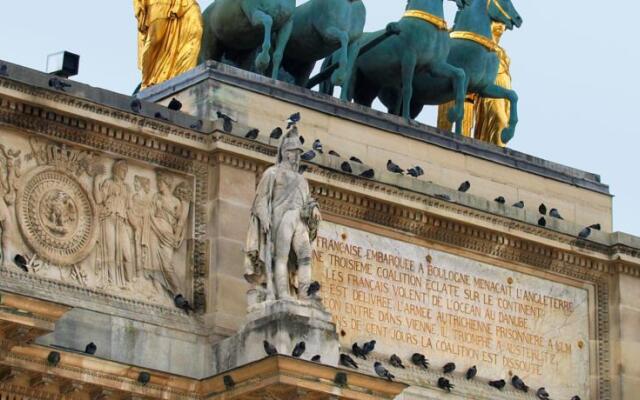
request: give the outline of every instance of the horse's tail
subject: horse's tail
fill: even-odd
[[[320,83],[319,89],[320,93],[327,94],[333,96],[335,87],[331,81],[331,79],[327,79]],[[331,55],[325,58],[323,62],[321,67],[321,71],[325,70],[334,63],[334,54]]]

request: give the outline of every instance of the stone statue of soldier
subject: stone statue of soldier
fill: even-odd
[[[311,244],[316,238],[318,224],[321,218],[317,202],[311,197],[308,183],[299,172],[300,156],[304,151],[295,125],[284,137],[278,151],[276,164],[265,171],[258,186],[252,209],[246,246],[245,279],[255,287],[249,300],[249,305],[269,300],[310,300],[307,291],[311,281]]]

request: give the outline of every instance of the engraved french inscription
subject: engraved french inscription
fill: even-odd
[[[510,379],[511,374],[517,374],[534,387],[545,386],[559,398],[569,398],[577,393],[589,397],[589,292],[585,289],[534,276],[354,229],[323,222],[313,251],[314,273],[322,284],[324,305],[331,311],[344,347],[349,348],[353,342],[375,339],[378,343],[376,350],[387,356],[396,353],[408,362],[414,352],[425,353],[435,371],[451,360],[463,371],[476,364],[480,376],[486,379]]]

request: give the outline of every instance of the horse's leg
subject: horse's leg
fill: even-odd
[[[504,99],[510,100],[510,111],[509,126],[502,131],[501,135],[501,139],[504,144],[508,143],[514,136],[516,126],[518,122],[518,111],[517,113],[518,96],[515,91],[501,87],[495,84],[493,84],[486,87],[479,93],[481,97]]]
[[[455,105],[449,111],[449,121],[456,124],[455,129],[456,134],[462,134],[462,122],[464,118],[464,104],[467,88],[467,81],[465,72],[461,69],[444,62],[432,64],[430,71],[435,76],[449,79],[452,84],[455,96]]]
[[[274,53],[273,57],[272,74],[272,79],[277,79],[279,69],[282,62],[283,57],[285,49],[289,40],[291,36],[293,25],[293,17],[291,17],[280,30],[277,35],[277,39]]]
[[[255,62],[256,70],[262,74],[268,69],[270,62],[271,39],[273,20],[269,15],[259,10],[254,10],[249,14],[249,19],[252,25],[255,26],[262,25],[264,29],[264,36],[261,50],[257,56]],[[275,68],[276,74],[279,68]]]
[[[402,59],[401,71],[402,87],[402,116],[408,121],[410,121],[411,102],[413,95],[413,81],[415,74],[417,59],[416,54],[412,51],[406,51]]]
[[[331,80],[335,85],[342,86],[346,79],[346,71],[348,67],[349,57],[349,37],[348,32],[339,29],[335,27],[329,27],[324,32],[320,32],[323,38],[327,42],[333,42],[338,41],[340,44],[340,49],[335,53],[338,57],[339,67],[332,75]]]
[[[361,44],[360,40],[357,40],[349,46],[348,55],[348,62],[347,67],[345,71],[346,80],[342,86],[341,95],[341,100],[349,101],[351,97],[351,82],[353,81],[354,77],[355,64],[357,60],[361,48]]]
[[[371,107],[374,101],[379,94],[380,88],[364,76],[362,72],[358,70],[356,73],[357,75],[352,84],[352,89],[353,99],[355,103],[359,104],[364,106]]]

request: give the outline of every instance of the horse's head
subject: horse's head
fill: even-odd
[[[453,0],[451,1],[455,1],[457,5],[460,10],[466,7],[471,5],[474,0]]]
[[[487,9],[490,17],[493,21],[501,23],[505,25],[507,29],[513,29],[514,26],[519,28],[523,24],[523,19],[517,11],[511,0],[487,0]]]

